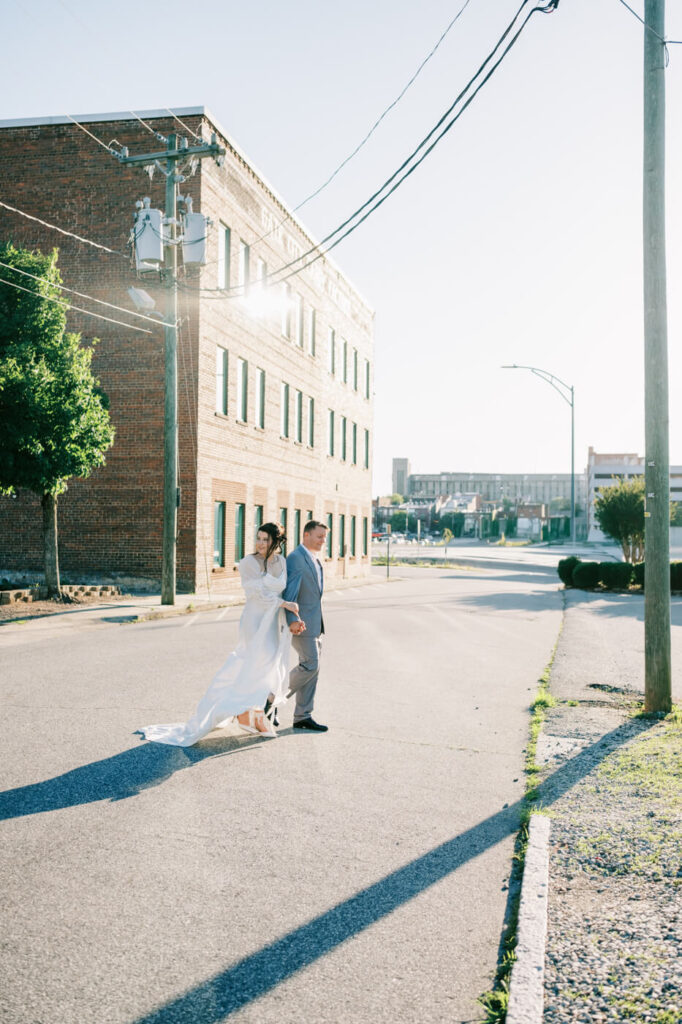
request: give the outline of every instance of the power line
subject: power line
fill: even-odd
[[[529,12],[501,54],[457,112],[452,113],[493,59],[514,29],[524,9],[531,0],[522,0],[520,7],[493,48],[474,74],[436,124],[390,177],[352,214],[317,244],[291,261],[268,274],[264,282],[269,286],[285,281],[306,269],[333,249],[367,219],[417,168],[453,126],[497,69],[517,41],[534,13],[550,14],[557,9],[559,0],[547,0],[544,4],[536,4]],[[236,298],[237,288],[225,289],[224,298]],[[283,276],[284,272],[306,260],[298,268]],[[244,294],[245,286],[238,286],[240,295]],[[435,140],[428,145],[435,134]],[[421,150],[425,151],[416,159]]]
[[[71,304],[60,299],[47,296],[38,296],[44,301],[52,302],[68,309],[73,309],[86,314],[127,328],[141,333],[152,334],[153,332],[147,329],[128,324],[121,321],[104,316]],[[10,281],[0,278],[0,283],[12,287],[35,296],[37,294],[35,290],[29,289]]]
[[[74,118],[67,113],[65,116],[109,153],[116,158],[118,157],[117,151],[113,149],[111,145],[106,144],[93,133]]]
[[[330,251],[362,223],[380,206],[419,165],[456,122],[514,45],[534,13],[552,13],[558,6],[559,0],[547,0],[545,6],[538,4],[529,11],[525,19],[499,58],[460,109],[442,129],[434,141],[412,165],[415,158],[447,120],[457,105],[493,58],[513,29],[529,0],[523,0],[520,7],[496,44],[475,73],[437,123],[400,166],[374,193],[370,198],[333,231],[328,234],[322,241],[293,260],[269,274],[268,278],[276,276],[279,283],[308,266]],[[284,279],[278,275],[315,253],[315,257]],[[354,225],[344,232],[368,207],[372,207]],[[340,232],[344,233],[325,249],[322,248]],[[396,183],[383,197],[379,198],[397,178]]]
[[[402,90],[377,119],[363,139],[347,157],[343,160],[326,180],[289,212],[275,226],[255,240],[252,244],[256,244],[267,238],[280,227],[291,219],[292,213],[296,213],[322,192],[336,177],[340,172],[362,149],[392,109],[394,109],[410,88],[425,67],[435,54],[449,33],[472,0],[465,0],[463,5],[448,25],[429,53],[423,60]]]
[[[48,283],[51,287],[55,287],[84,299],[101,304],[117,311],[122,312],[154,324],[158,325],[160,321],[135,311],[128,309],[80,292],[58,283],[49,281]],[[0,266],[13,272],[16,272],[39,282],[45,282],[46,279],[28,272],[22,269],[0,261]]]
[[[177,116],[170,108],[164,108],[177,122],[182,127],[198,141],[204,141],[200,135],[195,132],[179,118]]]
[[[159,132],[154,129],[146,122],[133,110],[127,111],[132,114],[146,129],[149,132],[156,138],[166,144],[168,140],[166,136]]]
[[[625,0],[618,0],[622,5],[650,32],[654,35],[665,45],[682,45],[682,40],[676,40],[666,39],[654,30]]]
[[[130,258],[128,254],[115,250],[69,231],[27,213],[0,200],[0,206],[10,211],[58,232],[64,235],[75,239],[83,243],[112,254],[118,255],[128,260]]]

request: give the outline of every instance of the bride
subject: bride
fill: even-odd
[[[245,556],[238,565],[242,586],[246,595],[246,604],[240,620],[238,645],[215,675],[208,690],[200,702],[194,715],[188,722],[147,726],[139,730],[147,740],[186,747],[191,746],[214,729],[237,723],[245,732],[276,736],[273,726],[277,706],[287,700],[291,636],[284,615],[284,609],[298,615],[298,603],[282,601],[281,595],[286,585],[286,560],[279,553],[286,537],[277,523],[266,523],[258,529],[255,553]],[[263,710],[263,700],[267,696],[266,705],[267,717]]]

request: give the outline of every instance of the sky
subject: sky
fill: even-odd
[[[600,452],[644,452],[644,354],[642,288],[642,26],[619,0],[561,0],[554,14],[535,14],[509,54],[449,133],[392,197],[332,253],[335,261],[375,311],[374,494],[391,492],[391,458],[408,457],[413,472],[570,472],[570,408],[548,384],[526,370],[502,370],[513,363],[544,369],[575,388],[576,472],[585,468],[588,445]],[[205,106],[288,204],[295,207],[331,175],[401,92],[458,12],[463,12],[409,89],[355,158],[297,215],[317,239],[326,235],[369,197],[432,128],[488,54],[521,4],[519,0],[346,0],[262,0],[257,4],[200,0],[189,6],[176,0],[3,0],[3,79],[13,85],[0,96],[0,119]],[[671,463],[682,464],[682,403],[677,401],[682,363],[679,342],[682,318],[682,202],[682,45],[670,45],[666,75],[668,312]],[[666,38],[682,40],[682,7],[668,4]],[[643,15],[643,0],[627,0],[636,13]]]

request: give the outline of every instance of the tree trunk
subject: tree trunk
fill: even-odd
[[[42,508],[43,536],[44,569],[45,581],[49,598],[61,599],[62,596],[59,573],[57,532],[57,496],[48,493],[43,495],[41,500]]]

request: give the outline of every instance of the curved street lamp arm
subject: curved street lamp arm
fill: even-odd
[[[573,400],[574,388],[556,376],[543,369],[532,366],[528,366],[516,364],[501,367],[503,368],[511,368],[526,369],[542,379],[552,386],[569,405],[573,406]],[[564,393],[561,389],[563,387],[568,394]],[[570,399],[567,395],[570,394]]]

